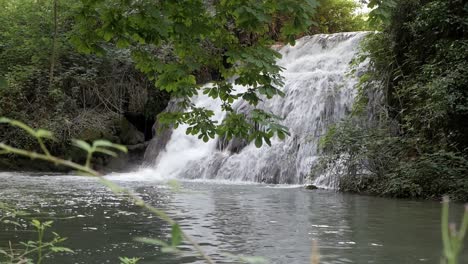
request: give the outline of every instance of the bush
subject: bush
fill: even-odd
[[[361,76],[358,87],[358,97],[355,104],[354,115],[331,130],[326,141],[332,143],[326,149],[325,164],[335,164],[339,157],[348,157],[345,162],[349,169],[341,177],[340,189],[347,191],[363,192],[400,197],[439,199],[446,194],[457,200],[468,201],[468,195],[468,125],[468,71],[465,64],[468,59],[468,12],[462,0],[447,0],[407,1],[394,1],[383,10],[378,9],[379,14],[386,14],[381,33],[372,34],[363,44],[363,51],[355,63],[370,60],[368,71]]]
[[[106,45],[106,54],[101,56],[78,53],[70,41],[70,36],[79,34],[74,29],[74,14],[77,4],[73,1],[60,1],[57,12],[58,16],[54,17],[54,1],[39,2],[31,0],[3,0],[5,8],[0,9],[0,115],[27,122],[34,127],[40,127],[53,131],[58,141],[51,143],[51,149],[59,155],[64,155],[69,146],[70,139],[75,137],[93,140],[104,137],[126,144],[127,142],[119,141],[119,122],[128,112],[143,116],[150,124],[159,112],[163,110],[168,100],[168,95],[155,89],[154,84],[135,68],[134,63],[131,59],[129,50],[117,50],[112,44]],[[15,129],[0,125],[0,141],[26,149],[38,150],[38,145],[28,137]],[[54,35],[57,41],[56,50],[53,49]],[[57,25],[57,36],[53,33]],[[53,72],[51,67],[54,63]]]
[[[385,187],[384,194],[396,197],[409,197],[413,198],[418,197],[433,199],[440,199],[443,195],[448,195],[454,200],[468,201],[468,183],[467,179],[468,171],[468,161],[457,153],[440,151],[432,154],[424,154],[409,162],[405,161],[401,162],[388,176],[387,183]]]

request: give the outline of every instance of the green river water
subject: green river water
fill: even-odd
[[[217,182],[182,181],[180,190],[175,191],[163,182],[121,180],[116,175],[113,180],[137,193],[146,201],[165,210],[219,263],[237,263],[226,257],[225,253],[250,256],[263,256],[271,263],[309,263],[312,241],[317,239],[322,263],[367,263],[390,264],[417,263],[439,263],[441,253],[440,230],[440,203],[431,201],[414,201],[389,199],[345,194],[322,190],[310,191],[298,186],[280,186]],[[29,209],[37,219],[54,219],[53,231],[69,238],[64,245],[74,250],[75,254],[60,254],[46,259],[45,263],[119,263],[118,256],[142,257],[141,263],[202,263],[188,244],[181,246],[182,255],[170,255],[161,253],[157,247],[132,241],[136,237],[148,237],[168,239],[171,227],[117,195],[115,195],[92,178],[72,176],[43,176],[14,173],[0,173],[0,201],[15,205],[19,208]],[[0,247],[6,247],[9,240],[14,244],[34,238],[35,234],[27,229],[16,229],[2,224],[0,228]],[[451,211],[455,221],[459,221],[463,208],[461,204],[451,204]],[[468,263],[468,255],[465,250],[461,263]]]

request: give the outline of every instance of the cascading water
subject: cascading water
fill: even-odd
[[[301,184],[305,182],[319,156],[318,146],[319,138],[325,133],[328,126],[342,119],[350,111],[355,95],[356,78],[347,76],[350,61],[356,53],[360,42],[367,33],[366,32],[308,36],[299,39],[294,46],[285,46],[280,51],[282,58],[276,63],[286,69],[282,72],[286,84],[282,87],[285,97],[275,97],[260,103],[257,107],[266,110],[285,119],[280,122],[288,127],[291,135],[284,140],[272,139],[272,147],[264,146],[257,148],[252,144],[246,144],[241,141],[223,142],[219,139],[205,143],[196,137],[184,134],[186,127],[182,126],[165,136],[166,142],[161,143],[161,139],[156,138],[150,145],[145,156],[146,163],[151,167],[151,173],[157,177],[171,178],[176,177],[258,182],[288,184]],[[193,99],[195,104],[214,110],[216,120],[222,121],[223,116],[219,102],[201,95]],[[314,183],[322,187],[334,187],[333,178],[330,173],[316,177]],[[234,108],[238,111],[248,112],[250,108],[244,101],[238,101]]]

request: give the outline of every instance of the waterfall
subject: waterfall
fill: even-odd
[[[325,134],[328,126],[344,118],[351,110],[355,95],[356,77],[348,76],[350,61],[358,50],[359,43],[367,33],[361,32],[307,36],[298,40],[294,46],[286,46],[280,49],[282,57],[277,63],[285,69],[282,73],[285,83],[282,89],[286,97],[278,97],[259,103],[258,107],[284,118],[281,123],[289,128],[290,136],[283,140],[273,137],[271,147],[265,145],[257,149],[253,143],[249,144],[240,140],[225,142],[218,138],[205,143],[194,136],[185,135],[186,126],[181,126],[163,137],[164,143],[157,136],[151,143],[145,156],[147,167],[151,168],[152,173],[160,177],[170,178],[174,177],[198,179],[213,179],[288,184],[300,184],[305,183],[320,155],[318,148],[319,137]],[[199,107],[205,107],[215,112],[214,119],[221,121],[224,117],[219,102],[200,94],[192,100]],[[331,172],[315,176],[315,183],[324,187],[333,187],[334,179]],[[233,107],[238,111],[248,112],[251,107],[243,101],[237,101]]]

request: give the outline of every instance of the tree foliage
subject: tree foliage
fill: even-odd
[[[197,135],[206,141],[216,135],[254,139],[250,135],[255,134],[255,140],[268,142],[270,137],[278,133],[287,133],[283,127],[277,125],[272,115],[257,109],[258,117],[265,124],[261,133],[255,132],[254,122],[247,117],[236,113],[231,104],[236,100],[242,99],[255,106],[260,101],[282,93],[278,88],[282,85],[281,70],[274,62],[281,55],[270,47],[274,42],[268,33],[270,25],[277,16],[284,18],[280,31],[282,37],[289,43],[294,43],[294,39],[308,28],[317,3],[313,0],[301,1],[296,0],[278,1],[256,1],[252,0],[218,1],[189,0],[183,1],[127,1],[117,0],[107,1],[83,0],[77,19],[80,33],[72,39],[82,52],[104,53],[103,43],[114,43],[121,48],[130,48],[137,67],[152,80],[157,88],[171,93],[172,96],[179,99],[179,104],[186,112],[164,114],[163,120],[168,123],[189,125],[188,133]],[[210,88],[205,88],[205,93],[214,99],[219,98],[222,102],[222,107],[228,114],[226,119],[221,123],[212,120],[213,112],[196,106],[189,100],[204,89],[202,84],[198,83],[196,73],[207,67],[218,73],[220,77]],[[170,61],[163,61],[154,53],[163,48],[169,48],[173,56]],[[236,90],[236,84],[248,87],[246,91]]]
[[[319,5],[313,18],[314,23],[308,30],[307,34],[317,34],[359,31],[368,30],[369,28],[366,15],[364,13],[360,13],[359,9],[361,4],[353,0],[319,0]]]
[[[163,110],[168,100],[167,94],[152,89],[152,85],[146,77],[136,69],[126,50],[119,50],[111,45],[104,47],[107,51],[106,57],[79,53],[70,41],[71,36],[78,34],[74,31],[75,19],[75,12],[80,5],[77,1],[57,0],[57,16],[54,15],[54,1],[16,0],[3,0],[0,15],[0,115],[24,121],[35,127],[43,127],[54,132],[56,139],[51,148],[58,153],[62,153],[69,149],[70,139],[76,137],[91,140],[107,138],[124,144],[128,144],[122,136],[124,128],[120,124],[123,114],[130,112],[152,117]],[[38,148],[37,144],[24,134],[3,125],[0,129],[0,141],[24,148]],[[54,36],[56,36],[56,43],[54,48]],[[55,25],[57,25],[57,34],[55,34]]]
[[[369,70],[361,78],[355,116],[365,120],[366,126],[355,126],[344,123],[336,127],[339,132],[329,136],[328,143],[332,153],[348,153],[348,157],[358,157],[350,163],[364,167],[374,164],[372,171],[367,168],[360,170],[359,177],[367,174],[366,181],[358,181],[352,176],[343,178],[342,188],[353,191],[363,191],[400,197],[440,198],[443,194],[450,194],[454,199],[468,201],[468,129],[466,125],[468,121],[468,70],[466,66],[468,59],[468,11],[466,3],[460,0],[413,0],[411,1],[391,1],[375,11],[373,19],[380,19],[382,32],[371,35],[364,44],[362,56],[356,61],[370,60]],[[352,140],[348,137],[350,130],[355,136]],[[355,124],[363,121],[350,120]]]
[[[359,28],[354,12],[356,6],[351,0],[226,1],[99,1],[95,0],[69,1],[2,0],[0,16],[0,114],[29,123],[34,127],[43,127],[54,132],[57,141],[50,148],[59,153],[68,149],[71,138],[78,137],[91,141],[101,138],[107,138],[126,145],[124,127],[117,121],[128,112],[142,114],[150,120],[164,109],[170,94],[181,106],[182,112],[166,113],[160,116],[161,122],[170,125],[189,124],[187,132],[206,141],[218,135],[228,138],[238,137],[253,141],[258,146],[269,143],[272,136],[283,138],[288,134],[287,129],[279,124],[281,117],[256,109],[249,114],[237,113],[232,106],[235,100],[244,100],[255,106],[263,100],[283,95],[279,88],[282,84],[281,69],[274,63],[280,54],[269,47],[278,40],[292,44],[295,38],[307,33],[327,33],[342,30],[355,30]],[[222,108],[227,114],[223,122],[214,122],[212,111],[194,106],[190,97],[202,93],[222,102]],[[25,148],[40,148],[29,137],[10,128],[2,127],[0,134],[1,141]],[[209,87],[202,84],[212,81]]]

